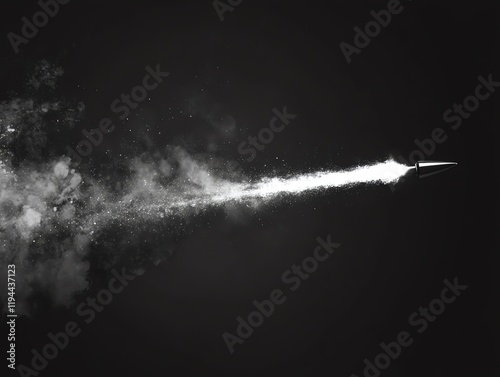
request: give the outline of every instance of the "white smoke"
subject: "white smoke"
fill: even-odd
[[[131,159],[125,168],[126,174],[120,175],[112,166],[102,179],[73,167],[69,157],[50,158],[42,157],[48,139],[44,131],[46,114],[56,111],[63,122],[73,122],[78,112],[72,112],[59,101],[39,103],[32,99],[16,99],[0,103],[0,263],[2,267],[0,275],[0,297],[5,311],[7,302],[6,273],[8,264],[16,264],[16,311],[20,314],[30,315],[36,308],[35,295],[47,297],[53,306],[70,306],[76,294],[87,289],[89,285],[90,258],[95,245],[99,244],[99,259],[104,267],[111,267],[130,247],[142,250],[146,247],[138,231],[140,225],[176,226],[213,207],[222,207],[233,217],[238,210],[238,206],[256,209],[262,204],[277,200],[286,195],[302,195],[313,191],[364,184],[387,184],[396,182],[409,169],[391,160],[343,171],[325,171],[281,177],[267,177],[256,181],[228,179],[219,160],[211,157],[197,158],[180,147],[168,147],[153,154],[144,154]],[[55,77],[61,73],[57,69],[54,77],[44,64],[39,78],[31,78],[33,88],[55,87]],[[118,239],[106,238],[105,231],[114,226],[119,226],[121,233]],[[151,255],[140,258],[161,258],[159,249],[152,246]]]

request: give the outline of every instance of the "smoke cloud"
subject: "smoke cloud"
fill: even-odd
[[[406,167],[393,161],[342,171],[328,171],[292,176],[286,178],[270,177],[252,181],[227,172],[223,162],[212,157],[193,156],[180,146],[168,146],[161,150],[152,151],[121,161],[113,161],[105,173],[91,174],[83,165],[76,167],[67,156],[55,154],[46,130],[54,129],[54,119],[68,128],[82,119],[83,104],[73,106],[62,101],[38,101],[35,93],[42,90],[53,90],[62,70],[43,61],[30,79],[28,93],[34,93],[31,98],[19,98],[0,102],[0,264],[16,264],[16,312],[29,316],[35,314],[41,305],[69,307],[73,302],[75,295],[89,288],[90,268],[111,269],[119,263],[132,263],[132,271],[149,262],[157,263],[171,255],[173,246],[172,238],[189,231],[191,219],[214,208],[224,208],[233,217],[238,205],[245,204],[245,208],[257,208],[260,204],[278,199],[286,195],[297,195],[315,190],[364,184],[385,184],[397,181],[407,171]],[[7,301],[6,268],[2,268],[0,279],[1,299],[5,311]]]

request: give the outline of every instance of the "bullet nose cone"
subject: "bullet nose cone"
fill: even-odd
[[[457,164],[456,162],[452,162],[430,161],[418,161],[415,165],[416,174],[421,178],[429,176],[451,168],[456,166]]]

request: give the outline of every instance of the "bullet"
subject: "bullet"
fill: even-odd
[[[421,178],[429,176],[451,168],[456,166],[457,164],[456,162],[452,162],[430,161],[418,161],[415,165],[414,170],[415,168],[415,174]]]

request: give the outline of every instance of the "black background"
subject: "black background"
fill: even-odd
[[[401,330],[411,331],[415,341],[382,375],[389,376],[495,376],[499,370],[498,261],[495,151],[499,93],[492,94],[455,132],[443,120],[443,112],[475,91],[478,75],[500,79],[498,60],[498,15],[493,2],[403,1],[404,10],[348,64],[338,45],[343,41],[353,44],[354,26],[363,27],[371,18],[369,11],[386,8],[386,1],[299,2],[295,1],[244,1],[220,21],[210,1],[73,1],[61,7],[59,14],[15,55],[6,36],[9,31],[20,33],[22,15],[29,18],[38,8],[35,2],[5,3],[1,15],[2,43],[1,96],[4,101],[21,90],[27,70],[42,59],[59,64],[65,72],[57,89],[59,95],[86,103],[86,119],[76,129],[56,135],[53,140],[57,154],[82,139],[80,129],[95,128],[102,117],[110,116],[109,103],[142,81],[146,65],[159,65],[171,74],[127,122],[117,122],[117,128],[85,162],[98,171],[106,150],[114,156],[137,152],[135,140],[150,137],[156,146],[180,142],[204,146],[207,137],[218,132],[206,120],[205,114],[230,114],[237,126],[230,138],[217,137],[226,158],[239,160],[248,175],[261,176],[271,172],[300,172],[323,168],[346,167],[408,155],[415,149],[414,139],[429,138],[433,129],[443,127],[449,138],[429,158],[459,162],[459,167],[431,178],[399,183],[393,193],[387,186],[362,187],[294,198],[268,206],[237,221],[218,212],[198,223],[190,234],[177,242],[174,257],[156,266],[152,264],[104,309],[40,375],[45,376],[108,376],[112,375],[237,376],[339,376],[362,375],[363,359],[372,359],[380,352],[379,343],[393,341]],[[32,320],[23,319],[17,323],[17,362],[29,366],[31,348],[39,349],[48,341],[46,333],[60,331],[68,320],[77,319],[73,309],[54,309]],[[223,332],[235,332],[237,318],[254,310],[252,301],[266,299],[273,288],[285,289],[287,300],[230,356],[222,338]],[[281,273],[311,254],[318,238],[329,235],[342,246],[294,293],[281,282]],[[439,296],[445,279],[455,278],[470,287],[421,335],[407,323],[410,314]],[[298,117],[250,163],[241,159],[236,145],[269,124],[273,109],[285,106]],[[180,110],[193,112],[193,118],[177,116]],[[92,285],[93,292],[106,285]]]

